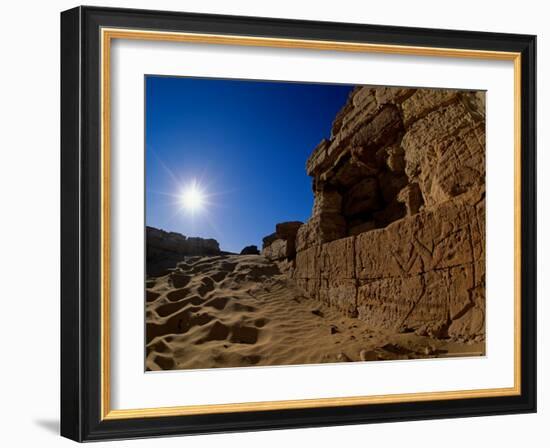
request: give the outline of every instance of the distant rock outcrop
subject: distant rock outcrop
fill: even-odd
[[[187,256],[210,255],[216,255],[220,254],[220,250],[218,242],[214,239],[205,239],[198,237],[187,237],[179,233],[166,231],[147,226],[146,229],[146,261],[147,277],[153,277],[166,274],[169,269],[174,267]]]
[[[273,261],[291,258],[294,258],[296,254],[296,248],[295,243],[298,230],[304,223],[297,221],[293,221],[291,222],[284,222],[276,225],[276,232],[264,238],[263,241],[262,255]]]
[[[240,253],[240,255],[260,255],[260,252],[257,246],[255,245],[252,245],[244,247]]]
[[[306,171],[313,180],[314,204],[311,217],[305,224],[296,223],[283,233],[278,227],[287,228],[289,223],[279,224],[275,233],[264,239],[263,255],[273,260],[286,260],[287,272],[309,296],[370,324],[373,328],[416,332],[440,337],[448,335],[459,338],[483,338],[485,333],[485,93],[479,92],[433,89],[386,88],[359,87],[351,93],[347,103],[334,119],[330,140],[323,140],[314,150],[306,163]]]

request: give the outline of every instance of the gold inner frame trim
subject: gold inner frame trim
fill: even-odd
[[[101,381],[101,420],[160,417],[255,411],[297,409],[358,405],[509,396],[521,395],[521,261],[521,53],[461,49],[312,40],[169,32],[149,31],[131,29],[101,28],[101,35],[101,232]],[[514,386],[505,388],[412,393],[292,400],[235,403],[224,404],[126,409],[111,409],[110,328],[110,148],[110,52],[112,39],[122,39],[263,47],[391,54],[419,56],[446,57],[513,61],[514,65],[514,279]]]

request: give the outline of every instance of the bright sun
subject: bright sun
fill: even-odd
[[[204,196],[202,192],[195,183],[193,183],[183,191],[181,199],[183,205],[188,211],[193,212],[198,211],[204,204]]]

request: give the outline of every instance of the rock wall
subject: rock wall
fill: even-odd
[[[284,240],[286,247],[292,246],[297,251],[277,250],[277,260],[285,256],[292,265],[288,272],[309,296],[329,304],[347,315],[366,321],[374,328],[395,331],[412,331],[437,337],[450,336],[461,338],[483,337],[485,329],[485,93],[451,90],[359,87],[352,92],[347,103],[334,119],[330,140],[323,140],[313,151],[306,165],[307,174],[313,178],[314,205],[311,218],[297,229],[295,241]]]
[[[215,255],[220,254],[220,250],[218,242],[214,239],[205,239],[197,237],[187,237],[181,234],[174,232],[168,232],[148,226],[146,228],[146,264],[147,276],[155,276],[164,275],[168,269],[175,267],[178,262],[183,260],[186,256],[205,255]]]
[[[293,221],[291,222],[284,222],[276,225],[276,232],[263,238],[263,242],[262,255],[273,261],[292,259],[296,256],[296,237],[298,230],[302,225],[304,223],[297,221]]]

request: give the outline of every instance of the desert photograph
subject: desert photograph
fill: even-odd
[[[144,241],[146,254],[144,295],[145,319],[144,363],[146,371],[388,361],[485,355],[485,92],[429,88],[152,76],[145,77],[145,218]]]

